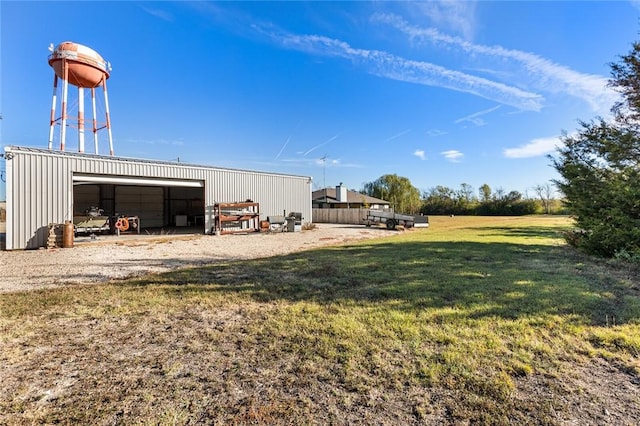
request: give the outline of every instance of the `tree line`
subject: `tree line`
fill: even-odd
[[[411,214],[438,215],[506,215],[549,214],[565,214],[566,212],[560,201],[553,198],[554,191],[551,184],[538,185],[532,188],[537,198],[530,198],[517,191],[506,191],[500,187],[494,190],[487,184],[482,184],[477,193],[471,185],[463,182],[458,189],[439,185],[422,192],[413,186],[408,178],[392,174],[386,174],[372,182],[366,183],[361,191],[363,194],[389,201],[394,209],[399,212]]]

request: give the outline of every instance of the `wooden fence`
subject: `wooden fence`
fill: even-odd
[[[363,219],[367,214],[368,209],[352,208],[348,209],[344,208],[330,209],[325,209],[315,208],[311,210],[313,216],[312,221],[315,223],[326,223],[349,224],[364,224]]]

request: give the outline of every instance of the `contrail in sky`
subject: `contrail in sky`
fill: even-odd
[[[385,140],[385,142],[389,142],[390,141],[398,138],[410,132],[411,130],[412,129],[408,129],[406,130],[401,132],[393,136],[392,136]]]
[[[290,141],[291,137],[289,136],[284,144],[281,148],[276,157],[275,156],[275,160],[279,159],[280,156],[283,151]]]
[[[327,144],[336,139],[339,135],[340,134],[336,134],[336,135],[332,137],[326,141],[320,144],[315,146],[308,150],[302,155],[305,156],[306,156],[313,151]]]

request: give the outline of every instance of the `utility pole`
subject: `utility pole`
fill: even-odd
[[[326,175],[325,170],[326,160],[328,156],[325,154],[324,156],[319,159],[322,161],[323,167],[323,188],[327,189],[326,188]]]

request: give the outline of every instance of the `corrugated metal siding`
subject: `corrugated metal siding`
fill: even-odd
[[[46,244],[49,223],[62,223],[73,218],[73,173],[134,177],[194,180],[205,181],[205,228],[207,232],[213,227],[213,205],[217,202],[232,202],[250,199],[260,204],[261,219],[271,215],[280,215],[284,212],[301,212],[305,222],[312,222],[311,201],[311,181],[309,177],[228,169],[120,158],[11,146],[4,149],[12,158],[7,160],[7,228],[6,249],[38,248]]]

